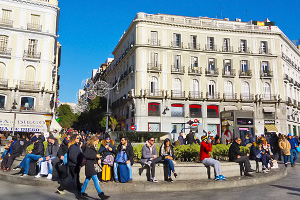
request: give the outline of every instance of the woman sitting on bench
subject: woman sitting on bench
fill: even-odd
[[[175,179],[177,177],[177,173],[175,171],[173,161],[175,158],[175,157],[172,145],[170,144],[170,140],[167,138],[166,138],[160,149],[160,153],[159,153],[165,165],[166,163],[168,167],[168,182],[173,182],[172,178],[171,177],[171,170],[174,174]]]

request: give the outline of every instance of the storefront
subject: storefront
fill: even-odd
[[[221,131],[221,140],[224,142],[234,141],[232,140],[236,137],[240,137],[242,139],[242,143],[244,143],[245,139],[245,137],[250,135],[250,134],[254,136],[255,135],[254,118],[254,112],[252,111],[240,110],[233,110],[231,111],[225,111],[221,112],[221,122],[222,126]]]

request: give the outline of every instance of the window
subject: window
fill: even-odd
[[[182,89],[182,84],[180,79],[179,78],[175,78],[173,81],[172,90],[173,88],[172,95],[175,97],[181,97],[183,96]]]
[[[241,95],[243,100],[250,100],[250,87],[248,82],[242,82],[241,89]]]
[[[215,50],[214,45],[214,38],[212,37],[208,37],[207,40],[207,50]]]
[[[32,66],[27,66],[25,72],[25,81],[30,81],[34,82],[35,80],[35,74],[36,72],[34,67]]]
[[[174,117],[184,117],[184,105],[182,104],[172,104],[171,107],[171,116]]]
[[[155,76],[151,77],[150,82],[150,86],[149,84],[150,90],[150,94],[151,96],[155,96],[158,95],[158,81],[157,77],[153,77]]]
[[[248,70],[248,61],[246,60],[242,60],[241,63],[241,72],[247,72]]]
[[[6,65],[4,63],[0,62],[0,85],[1,84],[3,83],[1,82],[5,80],[1,80],[2,79],[6,78],[5,77],[6,71]]]
[[[215,70],[215,59],[211,58],[208,60],[208,71],[210,72]]]
[[[189,45],[191,49],[197,49],[197,36],[195,35],[191,35],[190,38],[190,45]]]
[[[6,53],[7,49],[8,41],[8,36],[4,35],[0,35],[0,52]]]
[[[219,117],[218,106],[216,105],[208,105],[207,108],[207,117],[210,118],[217,118]]]
[[[3,109],[5,106],[5,96],[4,95],[0,95],[0,109]]]
[[[193,79],[191,83],[192,83],[191,86],[191,90],[195,92],[199,92],[199,81],[197,79]]]
[[[12,26],[11,21],[11,15],[12,11],[10,10],[2,9],[2,13],[1,24],[3,25]]]
[[[247,52],[247,41],[245,40],[240,40],[240,47],[239,51],[242,52]]]
[[[265,100],[270,100],[271,98],[271,91],[270,84],[268,83],[264,83],[263,86],[263,96]]]
[[[202,117],[202,113],[201,106],[202,105],[194,104],[189,106],[190,110],[190,117],[193,118],[200,118]]]
[[[156,31],[151,31],[151,33],[150,37],[151,37],[150,41],[150,45],[154,45],[158,46],[159,45],[158,42],[158,32]]]
[[[158,123],[148,123],[148,131],[151,132],[160,132],[160,124]]]
[[[191,67],[192,71],[198,71],[198,57],[196,57],[192,56],[191,59]]]
[[[39,42],[35,39],[29,39],[28,48],[28,55],[30,56],[34,56],[37,52],[37,42]]]
[[[151,66],[156,67],[158,67],[158,53],[155,53],[151,52],[150,55],[150,62]]]
[[[230,39],[228,38],[224,38],[223,43],[223,51],[227,52],[231,51],[230,46]]]
[[[174,63],[175,69],[178,69],[176,70],[181,69],[181,55],[174,55]]]
[[[225,60],[224,61],[224,74],[226,75],[230,75],[231,73],[231,60],[227,59]]]
[[[176,33],[174,33],[173,36],[173,47],[181,47],[181,35]]]
[[[21,110],[33,110],[34,108],[34,98],[30,97],[22,97],[21,100]]]
[[[260,53],[262,54],[266,54],[267,52],[267,47],[268,49],[267,44],[267,42],[265,41],[261,41],[260,46]]]
[[[262,61],[262,72],[264,73],[268,73],[269,69],[268,65],[268,61]]]
[[[216,95],[215,90],[216,90],[215,86],[215,82],[211,80],[210,80],[208,84],[208,98],[214,98]]]
[[[160,116],[160,104],[158,103],[149,103],[148,106],[148,116]]]
[[[31,14],[31,22],[32,28],[39,29],[40,23],[40,15]]]

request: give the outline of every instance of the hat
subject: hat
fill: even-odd
[[[292,136],[292,134],[290,133],[288,133],[288,136]]]
[[[35,142],[39,139],[35,136],[31,138],[32,143],[33,142]]]
[[[204,134],[201,138],[202,141],[207,140],[209,138],[205,135]]]
[[[49,139],[55,139],[55,138],[53,134],[50,134],[48,138]]]

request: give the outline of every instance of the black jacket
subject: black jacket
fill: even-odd
[[[40,140],[38,140],[35,144],[34,142],[34,147],[32,151],[32,154],[39,155],[43,157],[44,155],[44,146],[42,141]]]
[[[191,133],[189,133],[186,137],[187,144],[193,144],[194,142],[194,135]]]
[[[55,138],[55,142],[54,144],[50,143],[47,144],[46,153],[45,151],[45,156],[56,157],[57,155],[57,153],[59,149],[59,145],[57,140]]]
[[[77,143],[76,143],[72,145],[71,145],[68,150],[68,165],[70,166],[77,167],[81,166],[83,158],[83,154],[81,149],[80,146],[79,147]]]
[[[134,162],[134,155],[133,148],[130,142],[127,142],[127,146],[125,151],[127,155],[128,161],[129,159],[132,166]],[[117,153],[120,153],[122,149],[122,144],[120,143],[117,148]]]
[[[237,157],[238,155],[243,156],[245,155],[241,153],[239,147],[239,145],[234,141],[231,145],[229,149],[229,161],[232,161],[233,162],[237,160],[238,159]]]
[[[107,141],[103,140],[102,139],[101,144],[99,151],[99,154],[102,154],[102,160],[106,158],[105,157],[108,155],[111,155],[116,154],[116,150],[114,144],[114,143],[112,140],[109,144],[109,147],[113,148],[112,149],[112,151],[109,151],[109,150],[105,148],[106,144],[106,142]]]
[[[57,155],[60,160],[60,157],[65,155],[67,153],[68,149],[68,145],[67,140],[63,140],[63,141],[58,150]]]
[[[95,172],[94,164],[96,164],[98,159],[97,158],[97,151],[93,145],[90,149],[90,147],[86,146],[84,153],[84,157],[86,158],[85,169],[85,173],[86,177],[90,177],[94,175],[97,175],[96,170]]]
[[[12,153],[9,155],[14,156],[16,156],[17,157],[21,155],[22,151],[22,147],[20,143],[20,141],[16,141],[13,145],[12,149]]]

